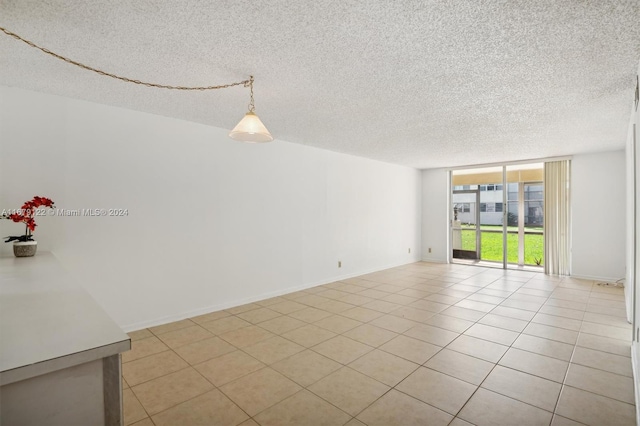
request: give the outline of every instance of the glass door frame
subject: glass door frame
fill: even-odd
[[[450,205],[453,205],[453,195],[458,194],[476,194],[475,209],[475,220],[476,242],[476,260],[480,260],[481,256],[480,215],[480,189],[479,187],[475,190],[459,190],[451,191],[451,196],[452,196]],[[451,243],[452,248],[450,252],[451,259],[453,259],[453,226],[455,217],[450,220],[450,233],[452,242]]]
[[[502,233],[503,239],[503,260],[502,265],[505,270],[508,268],[508,210],[509,212],[508,203],[508,194],[507,171],[507,165],[503,165],[502,168],[503,202],[503,219],[502,217],[503,227]]]
[[[449,215],[453,214],[453,194],[476,193],[476,240],[477,260],[482,262],[481,255],[481,247],[482,241],[481,234],[480,211],[480,187],[479,183],[476,190],[454,190],[453,177],[454,171],[459,170],[467,170],[476,168],[497,167],[502,167],[502,185],[503,189],[502,198],[503,211],[502,212],[502,244],[503,250],[502,269],[516,269],[524,267],[535,267],[535,265],[526,264],[524,259],[525,245],[524,238],[519,234],[522,232],[520,228],[524,226],[524,208],[525,204],[524,195],[524,190],[525,184],[530,182],[519,182],[518,189],[518,218],[519,222],[518,231],[518,263],[509,263],[508,252],[508,215],[509,211],[508,206],[508,167],[515,167],[526,164],[533,164],[540,163],[544,164],[545,160],[535,160],[530,162],[517,162],[466,168],[460,167],[449,171],[449,195],[450,199],[449,208]],[[449,225],[449,238],[450,242],[449,259],[449,263],[454,263],[454,260],[461,260],[453,257],[453,227],[454,217],[450,216]],[[543,236],[544,234],[544,218],[543,220]],[[501,262],[495,262],[496,267]],[[541,182],[537,180],[532,182],[537,183]],[[543,246],[543,257],[545,248]]]

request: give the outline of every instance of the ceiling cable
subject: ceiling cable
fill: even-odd
[[[39,46],[0,26],[0,31],[11,37],[39,50],[44,53],[68,63],[98,74],[126,82],[156,88],[186,91],[199,91],[223,89],[241,85],[250,89],[250,101],[248,107],[248,111],[242,119],[233,129],[228,135],[233,139],[246,142],[260,143],[273,141],[273,137],[255,113],[254,95],[253,88],[254,79],[252,75],[248,80],[221,85],[213,86],[198,86],[194,87],[186,86],[176,86],[145,82],[138,80],[120,76],[100,70],[70,59]]]
[[[25,43],[30,46],[39,50],[44,53],[68,63],[98,74],[126,82],[150,87],[174,90],[195,91],[200,91],[222,89],[243,85],[245,87],[251,86],[252,90],[252,79],[223,85],[211,86],[198,86],[194,87],[184,86],[176,86],[145,82],[135,79],[120,76],[94,68],[52,52],[45,48],[41,47],[30,41],[25,39],[18,35],[4,28],[0,27],[0,30],[7,35]]]

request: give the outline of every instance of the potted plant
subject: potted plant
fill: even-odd
[[[25,224],[25,234],[18,236],[8,236],[5,242],[13,242],[14,255],[17,257],[29,257],[35,255],[37,248],[37,242],[33,238],[33,232],[37,226],[35,220],[37,209],[41,207],[51,208],[55,208],[54,203],[51,199],[43,197],[35,196],[32,200],[25,202],[21,209],[9,214],[2,212],[2,218],[12,220],[13,222]]]

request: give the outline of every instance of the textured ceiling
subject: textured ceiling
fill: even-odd
[[[0,0],[0,25],[57,53],[95,67],[136,79],[174,85],[210,85],[244,80],[252,73],[255,77],[256,111],[277,139],[420,168],[467,165],[624,148],[640,50],[640,1],[477,0],[363,1],[341,0],[288,1],[132,0]],[[133,86],[65,64],[0,33],[0,85],[13,86],[199,122],[231,129],[245,112],[249,90],[240,87],[210,92],[179,92]]]

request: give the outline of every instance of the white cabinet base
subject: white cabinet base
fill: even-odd
[[[78,365],[0,387],[0,425],[15,426],[23,425],[98,426],[122,425],[120,369],[120,355],[113,356]]]

